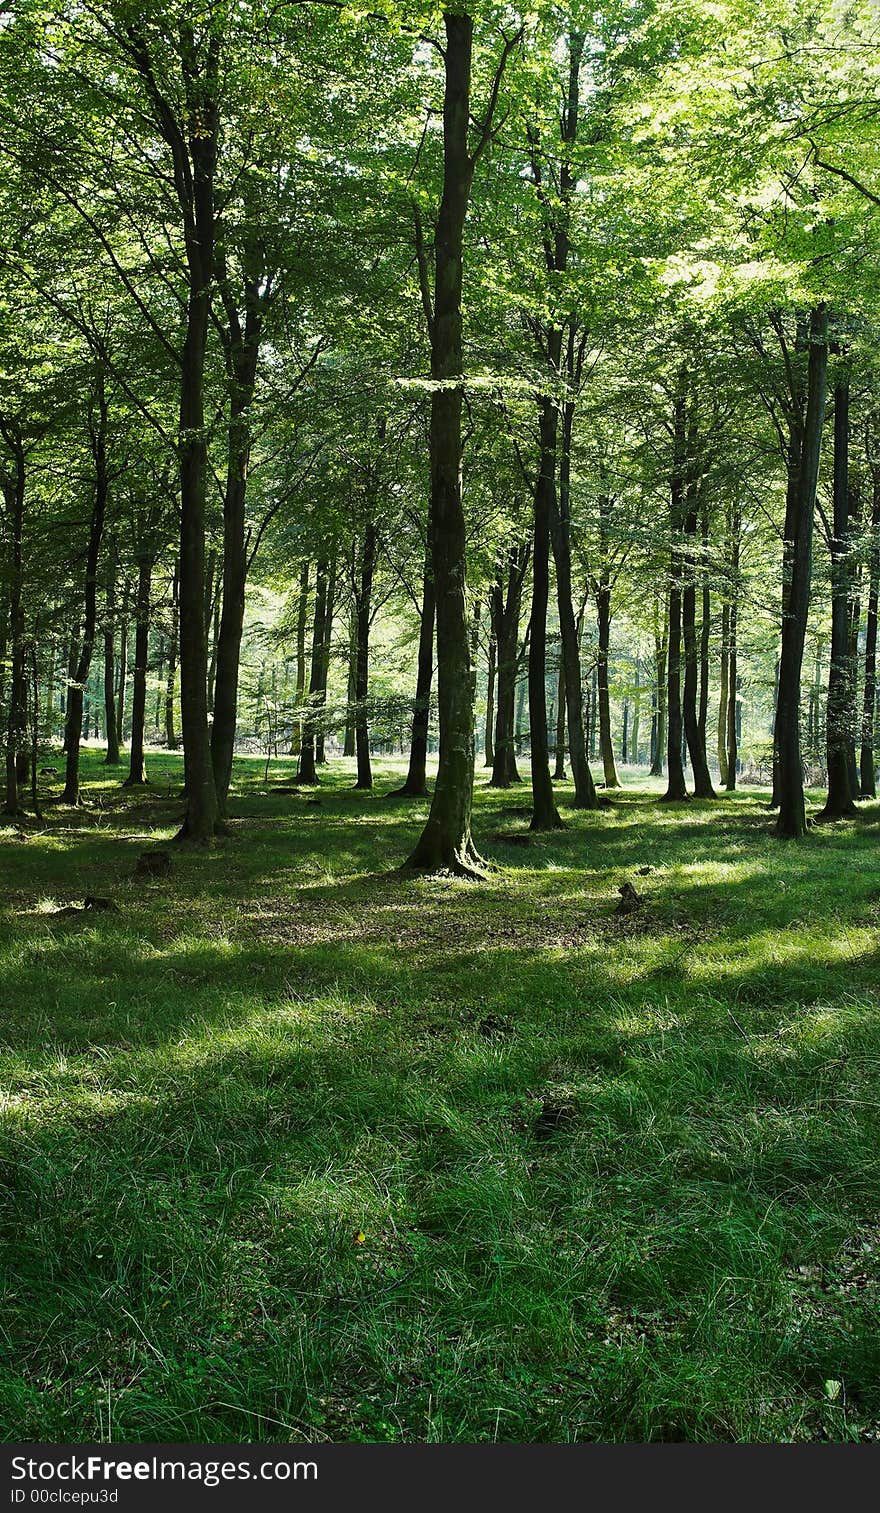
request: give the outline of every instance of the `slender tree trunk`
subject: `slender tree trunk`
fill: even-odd
[[[554,753],[555,757],[555,766],[553,776],[554,781],[564,781],[566,776],[565,761],[566,702],[565,697],[565,668],[560,647],[560,656],[557,679],[556,723]]]
[[[172,584],[171,626],[168,647],[167,674],[164,698],[164,715],[166,743],[169,750],[177,749],[177,736],[175,726],[175,701],[179,623],[178,590],[178,571],[176,563]]]
[[[309,584],[309,565],[306,561],[301,567],[296,619],[296,662],[295,697],[296,713],[292,723],[290,756],[298,756],[301,748],[302,732],[302,719],[301,712],[305,693],[306,645],[307,619]]]
[[[322,668],[328,586],[328,563],[322,559],[317,562],[308,706],[303,720],[297,782],[307,785],[317,784],[316,763],[316,723],[322,690]]]
[[[649,776],[661,777],[663,773],[663,763],[667,737],[666,726],[667,673],[666,669],[668,624],[665,605],[662,626],[655,596],[654,607],[654,715],[652,721],[652,757]]]
[[[685,504],[685,486],[684,473],[686,462],[685,400],[680,394],[675,403],[673,468],[670,483],[670,522],[672,542],[670,564],[669,617],[667,679],[667,715],[668,727],[667,750],[667,788],[664,798],[668,801],[682,801],[688,799],[682,753],[684,734],[682,716],[681,691],[682,601],[682,561],[680,543]]]
[[[717,738],[717,747],[720,781],[723,788],[727,788],[728,772],[727,741],[729,689],[730,621],[730,604],[726,601],[722,606],[721,629],[720,679]]]
[[[255,390],[263,317],[260,287],[263,269],[261,260],[249,248],[244,256],[248,266],[244,282],[245,315],[243,324],[225,278],[221,280],[227,319],[226,346],[227,373],[230,385],[230,417],[227,438],[227,473],[224,501],[222,607],[215,643],[216,672],[213,681],[213,723],[211,729],[211,758],[218,813],[225,817],[233,763],[236,731],[239,671],[244,617],[248,554],[246,531],[246,498],[250,451],[250,410]]]
[[[631,752],[630,759],[634,765],[639,765],[639,751],[641,706],[640,659],[636,656],[635,663],[635,681],[633,693],[633,712],[631,742]]]
[[[730,560],[732,595],[729,611],[728,632],[728,658],[727,689],[728,693],[726,771],[725,787],[727,791],[734,791],[736,787],[738,758],[738,725],[737,720],[738,698],[738,629],[739,563],[741,518],[738,504],[733,504],[731,511],[731,555]]]
[[[355,707],[357,696],[357,609],[354,595],[352,595],[349,620],[349,650],[348,661],[347,706],[343,752],[343,757],[352,758],[356,753],[355,726],[356,722]],[[352,564],[352,577],[354,572],[354,564]]]
[[[145,728],[146,694],[149,648],[150,599],[153,561],[150,556],[142,553],[138,560],[138,580],[136,614],[135,654],[132,687],[132,714],[129,773],[123,786],[143,786],[147,781],[145,758]]]
[[[110,553],[107,571],[105,617],[103,632],[104,662],[104,701],[107,751],[105,758],[105,765],[118,766],[121,760],[116,714],[115,689],[115,651],[116,588],[117,562],[115,548]]]
[[[869,564],[869,587],[865,639],[865,663],[860,756],[860,796],[864,798],[876,798],[876,785],[874,751],[874,737],[876,698],[876,666],[878,611],[878,585],[880,581],[880,466],[872,465],[871,546]]]
[[[365,525],[361,559],[360,578],[356,598],[356,640],[357,650],[356,673],[356,712],[355,721],[357,772],[356,789],[370,790],[373,784],[370,755],[367,704],[369,681],[369,638],[372,609],[372,590],[377,548],[377,537],[374,523],[370,518]]]
[[[484,766],[491,769],[494,762],[495,681],[497,649],[496,634],[493,626],[490,632],[488,651],[486,713],[484,729]]]
[[[403,796],[423,797],[427,795],[426,769],[430,712],[430,699],[433,676],[434,651],[435,599],[431,545],[427,549],[423,580],[422,604],[417,663],[417,678],[412,720],[409,765],[406,781],[396,794]]]
[[[779,811],[776,831],[781,837],[798,838],[807,831],[800,740],[800,681],[810,597],[813,523],[825,411],[828,346],[828,311],[822,304],[811,311],[806,413],[798,467],[796,507],[786,525],[792,534],[785,539],[784,558],[790,563],[789,582],[782,625],[779,685],[776,729]]]
[[[431,394],[430,451],[431,490],[430,534],[436,603],[440,745],[438,771],[428,821],[410,858],[411,866],[431,872],[447,869],[466,876],[481,876],[483,868],[471,836],[474,760],[474,681],[468,636],[466,598],[466,533],[461,494],[462,328],[463,232],[476,160],[468,146],[473,21],[469,16],[445,13],[443,138],[443,190],[435,228],[434,309],[430,320],[431,375],[436,385]]]
[[[15,816],[20,812],[19,783],[17,756],[24,748],[27,732],[27,677],[23,595],[24,579],[24,560],[23,541],[25,490],[25,450],[18,432],[4,429],[4,437],[13,453],[14,473],[12,477],[2,479],[11,549],[9,636],[11,651],[10,685],[6,737],[6,787],[4,813]]]
[[[696,465],[696,430],[692,423],[688,429],[688,453],[685,466],[689,475],[685,487],[684,551],[682,559],[684,575],[681,603],[685,666],[682,702],[682,717],[694,781],[694,797],[706,799],[715,797],[705,747],[705,724],[701,729],[697,703],[699,671],[696,625],[696,581],[697,571],[695,545],[698,522],[697,479],[693,476]]]
[[[850,600],[849,443],[849,386],[847,377],[842,375],[835,387],[834,416],[833,528],[831,544],[832,593],[831,646],[826,723],[828,789],[826,802],[817,819],[834,819],[854,816],[856,812],[851,786],[849,745],[852,738],[853,672],[850,660],[849,614]]]
[[[582,690],[582,674],[578,631],[573,604],[570,533],[570,465],[573,405],[563,406],[562,453],[559,464],[559,495],[551,497],[551,534],[556,572],[557,604],[560,626],[561,650],[560,690],[564,689],[567,718],[569,755],[575,792],[573,802],[576,808],[596,809],[599,800],[588,762],[584,724]]]
[[[562,823],[555,804],[549,765],[546,690],[546,651],[549,578],[550,528],[555,480],[557,412],[552,399],[544,398],[540,401],[540,468],[534,496],[533,581],[528,672],[531,777],[532,783],[532,829],[542,831],[561,827]]]
[[[707,753],[707,734],[710,674],[711,612],[711,598],[709,574],[709,511],[704,503],[701,514],[702,552],[702,607],[700,641],[700,681],[698,719],[698,727],[701,749],[705,757]]]
[[[326,604],[324,617],[320,667],[321,683],[319,693],[321,716],[315,730],[315,761],[318,766],[326,764],[325,742],[326,738],[326,707],[332,649],[332,636],[336,602],[337,572],[337,565],[335,555],[330,561],[327,580]]]
[[[597,694],[600,751],[604,774],[604,785],[606,789],[617,789],[620,785],[615,763],[611,729],[609,675],[610,632],[611,614],[610,602],[611,592],[609,582],[605,578],[599,583],[596,593],[598,631],[598,645],[596,690]]]
[[[99,371],[94,397],[95,411],[90,426],[90,444],[94,468],[94,494],[86,559],[85,608],[82,637],[74,681],[69,688],[66,717],[66,769],[63,802],[73,805],[78,804],[80,795],[79,774],[80,744],[83,732],[84,694],[89,675],[97,623],[98,561],[105,521],[108,489],[107,460],[106,456],[107,410],[103,376]]]
[[[128,666],[129,603],[130,599],[129,583],[127,578],[123,585],[120,625],[120,645],[116,716],[117,739],[121,748],[124,738],[124,723]]]
[[[529,558],[529,548],[522,546],[509,551],[506,567],[506,576],[500,572],[491,594],[491,610],[497,650],[497,694],[492,775],[488,786],[505,789],[520,782],[516,759],[516,704],[520,619],[523,581]]]

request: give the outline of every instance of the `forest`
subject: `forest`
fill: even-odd
[[[848,1441],[880,1439],[880,1063],[877,646],[880,573],[880,18],[875,0],[476,0],[459,9],[407,0],[11,0],[0,8],[0,1287],[0,1439],[56,1441]]]

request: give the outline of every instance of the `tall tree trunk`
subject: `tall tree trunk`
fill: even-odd
[[[635,765],[639,765],[640,718],[641,712],[640,658],[636,657],[635,662],[635,681],[633,693],[633,711],[630,760]]]
[[[497,646],[497,694],[492,775],[488,786],[505,789],[520,782],[516,759],[516,691],[519,656],[519,628],[523,582],[529,559],[529,547],[522,546],[511,549],[507,557],[505,570],[501,570],[493,587],[490,601],[494,635]]]
[[[876,666],[878,611],[878,585],[880,581],[880,466],[872,463],[871,545],[869,563],[869,588],[865,640],[865,668],[862,715],[860,762],[860,796],[864,798],[876,798],[876,785],[874,751],[874,737],[876,698]]]
[[[103,631],[104,663],[104,700],[107,749],[105,759],[105,765],[118,766],[121,760],[116,714],[115,659],[116,584],[117,564],[115,546],[110,552],[107,570],[105,616]]]
[[[528,670],[530,757],[532,788],[532,829],[542,831],[561,827],[562,823],[555,804],[549,766],[546,690],[546,652],[549,581],[550,526],[555,485],[557,410],[552,400],[545,397],[540,402],[540,467],[534,495],[533,581]]]
[[[24,581],[24,555],[23,542],[25,491],[25,451],[19,431],[3,425],[3,436],[13,455],[14,466],[11,477],[5,475],[2,483],[11,548],[9,635],[11,658],[9,701],[6,735],[6,786],[4,812],[10,816],[20,813],[18,755],[25,747],[27,732],[27,676],[23,595]]]
[[[694,782],[694,797],[707,799],[715,797],[705,747],[705,724],[701,732],[697,703],[699,674],[696,626],[696,587],[697,569],[695,545],[698,526],[698,482],[696,476],[696,428],[692,423],[688,428],[688,441],[686,467],[688,478],[685,486],[684,549],[682,560],[684,576],[681,604],[685,664],[682,700],[682,716]]]
[[[723,787],[727,788],[728,772],[727,741],[728,719],[729,684],[730,624],[730,604],[725,601],[722,607],[721,630],[720,679],[717,738],[717,747],[720,782]]]
[[[466,533],[461,494],[462,329],[463,232],[476,160],[468,146],[473,22],[469,16],[446,13],[444,19],[443,190],[435,227],[434,305],[430,320],[432,394],[429,449],[431,479],[430,534],[436,603],[440,746],[438,771],[428,820],[409,861],[413,867],[432,872],[445,869],[467,876],[481,876],[483,868],[471,836],[474,762],[474,680],[469,647],[466,599]]]
[[[121,747],[124,737],[124,724],[128,667],[129,605],[130,597],[130,587],[127,577],[123,584],[120,624],[120,646],[116,712],[116,723],[117,739]]]
[[[108,489],[106,448],[107,432],[107,406],[103,376],[99,369],[93,398],[95,408],[90,420],[90,446],[94,469],[94,493],[86,560],[84,617],[82,637],[74,681],[69,688],[66,717],[66,769],[63,802],[73,805],[78,804],[80,791],[79,776],[80,743],[83,731],[84,693],[89,676],[97,622],[98,561],[105,521]]]
[[[295,692],[297,714],[293,724],[290,756],[298,756],[301,747],[302,733],[302,705],[305,692],[307,615],[309,590],[309,564],[306,560],[301,566],[299,592],[296,623],[296,669]]]
[[[700,640],[700,680],[698,718],[698,729],[702,752],[706,757],[710,672],[711,604],[709,569],[709,512],[705,502],[701,512],[702,554],[702,606]]]
[[[588,762],[583,712],[582,679],[579,635],[573,604],[570,533],[570,478],[571,444],[574,409],[573,404],[565,404],[562,417],[562,454],[559,461],[559,498],[551,497],[551,535],[556,573],[557,602],[561,643],[561,664],[560,685],[564,688],[567,719],[569,755],[574,786],[574,808],[597,809],[599,800]],[[569,369],[574,361],[569,353]]]
[[[801,508],[801,473],[804,451],[809,359],[806,355],[806,375],[804,369],[804,357],[810,350],[809,322],[798,317],[794,352],[786,361],[790,389],[787,407],[788,435],[786,462],[786,505],[783,538],[781,621],[783,631],[789,612],[793,567],[793,550]],[[782,661],[780,640],[780,657],[777,662],[776,699],[773,733],[773,774],[771,809],[780,807],[779,705],[779,683]],[[812,554],[812,525],[810,531],[810,554]]]
[[[352,758],[356,753],[355,729],[356,719],[355,713],[357,678],[357,611],[355,597],[353,593],[350,607],[349,622],[349,643],[347,693],[347,706],[343,752],[343,757]],[[353,553],[357,543],[353,543]],[[354,562],[352,568],[352,577],[354,573]]]
[[[824,303],[811,311],[806,411],[797,472],[796,504],[790,522],[787,514],[784,556],[790,566],[782,628],[776,734],[779,811],[776,831],[781,837],[798,838],[807,831],[800,740],[800,681],[810,596],[813,522],[825,412],[828,347],[828,312]]]
[[[566,719],[565,678],[565,668],[560,647],[560,655],[557,679],[556,723],[554,753],[555,757],[555,763],[553,777],[554,781],[564,781],[566,776],[565,765],[565,758],[566,748],[565,741]]]
[[[652,755],[649,776],[662,777],[663,771],[664,753],[666,749],[666,719],[667,673],[666,669],[668,626],[665,603],[663,618],[658,613],[658,601],[655,595],[654,606],[654,680],[652,728]]]
[[[328,563],[324,558],[317,562],[308,705],[303,719],[297,782],[311,786],[317,783],[316,764],[316,725],[322,690],[322,670],[328,584]]]
[[[227,322],[225,345],[227,373],[230,386],[230,416],[227,437],[227,475],[224,496],[222,607],[215,643],[216,668],[213,686],[213,723],[211,729],[211,757],[217,806],[220,816],[225,816],[232,771],[236,732],[239,670],[244,617],[248,553],[246,531],[246,498],[250,451],[250,412],[255,390],[263,320],[261,287],[264,269],[262,257],[251,246],[245,249],[244,303],[245,313],[243,322],[225,276],[220,279]]]
[[[424,572],[417,665],[417,677],[412,720],[409,765],[406,781],[395,793],[402,796],[422,797],[427,795],[426,769],[430,710],[431,685],[433,680],[435,606],[432,554],[430,543],[427,548]]]
[[[682,757],[683,729],[681,695],[682,595],[681,585],[683,568],[680,541],[684,520],[686,451],[685,400],[681,393],[676,399],[674,417],[674,453],[670,487],[670,518],[671,538],[667,683],[667,716],[668,726],[667,749],[667,788],[664,798],[668,801],[682,801],[688,798]]]
[[[849,747],[852,737],[853,671],[850,660],[850,579],[849,409],[849,379],[844,373],[835,384],[834,412],[833,507],[833,533],[830,545],[832,582],[831,609],[831,648],[826,718],[826,735],[828,790],[825,804],[817,819],[834,819],[854,816],[856,812],[851,786]]]
[[[326,739],[326,707],[332,649],[332,636],[336,603],[337,571],[337,562],[334,554],[329,563],[321,652],[320,671],[321,682],[319,693],[321,716],[315,730],[315,761],[317,765],[326,765],[325,743]]]
[[[355,725],[357,768],[356,789],[370,790],[373,784],[370,755],[367,704],[369,681],[369,638],[372,609],[372,591],[377,549],[377,536],[373,519],[368,519],[364,529],[359,582],[356,595],[356,640],[357,650],[356,673],[356,708]]]
[[[496,634],[493,626],[490,630],[488,649],[486,712],[484,728],[484,766],[491,769],[494,762],[495,681],[497,649]]]
[[[177,564],[175,569],[172,581],[172,600],[170,633],[168,645],[167,674],[164,698],[164,715],[166,743],[169,750],[177,750],[177,738],[175,726],[175,701],[179,623],[178,587],[179,581]]]
[[[598,651],[596,669],[596,691],[597,697],[600,753],[603,766],[605,789],[617,789],[620,785],[615,763],[611,729],[610,706],[609,673],[611,607],[611,588],[604,574],[596,590],[598,633]]]
[[[219,147],[219,115],[217,96],[223,39],[219,30],[206,29],[208,35],[198,38],[191,21],[181,26],[178,39],[182,62],[183,100],[163,94],[148,41],[134,11],[127,27],[130,55],[142,79],[147,100],[175,163],[174,184],[179,201],[188,282],[180,360],[178,456],[180,491],[179,610],[180,694],[186,809],[178,840],[208,845],[218,828],[219,814],[211,755],[208,684],[208,649],[205,604],[207,430],[204,411],[205,373],[211,292],[215,271],[215,220],[214,185]]]
[[[138,579],[136,611],[135,657],[132,684],[132,708],[129,774],[123,786],[141,786],[147,782],[145,759],[145,723],[149,647],[150,600],[153,558],[143,552],[138,559]]]
[[[729,609],[727,690],[728,694],[725,786],[727,791],[734,791],[736,786],[738,759],[738,612],[741,515],[739,505],[735,502],[731,509],[730,542],[730,565],[732,596]]]

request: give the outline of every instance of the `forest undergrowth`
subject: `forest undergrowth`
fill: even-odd
[[[474,831],[480,853],[495,866],[482,884],[401,873],[428,810],[425,801],[385,797],[404,775],[399,763],[378,761],[375,792],[354,792],[351,764],[332,762],[317,788],[282,794],[296,764],[236,761],[229,836],[209,852],[176,849],[181,760],[154,752],[149,788],[125,795],[96,752],[83,752],[83,808],[58,806],[0,829],[0,1240],[0,1431],[6,1439],[59,1441],[842,1440],[880,1438],[880,1116],[880,805],[864,805],[857,822],[816,827],[797,845],[775,839],[765,791],[746,790],[715,802],[664,805],[646,783],[622,789],[601,812],[574,812],[570,786],[558,785],[565,830],[530,837],[526,791],[476,789]],[[170,852],[169,870],[138,871],[138,857],[157,848]],[[624,883],[638,895],[631,912],[617,913]]]

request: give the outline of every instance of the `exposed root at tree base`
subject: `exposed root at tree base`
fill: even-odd
[[[835,807],[830,810],[826,806],[811,818],[815,825],[858,818],[859,811],[853,804],[845,807]]]
[[[427,858],[422,858],[415,854],[399,869],[405,873],[426,876],[449,876],[475,882],[487,880],[492,866],[472,848],[457,850]]]

